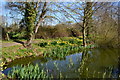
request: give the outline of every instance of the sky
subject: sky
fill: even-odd
[[[4,8],[6,3],[5,0],[0,0],[0,13],[1,11],[0,15],[8,16],[7,17],[7,21],[9,24],[9,26],[12,22],[13,24],[15,20],[9,17],[12,15],[9,14],[10,12],[14,15],[19,19],[20,18],[21,20],[22,16],[21,15],[14,13],[9,10],[7,10]],[[75,23],[76,21],[73,20],[73,18],[68,18],[66,19],[64,15],[60,12],[55,14],[57,15],[57,17],[61,19],[61,22],[72,21]],[[50,20],[46,22],[48,22],[48,24],[53,25],[55,25],[59,23],[58,21],[54,20],[55,21]],[[59,9],[54,7],[56,6],[52,6],[52,9]],[[49,15],[55,15],[53,13],[49,13]],[[76,7],[76,5],[74,6],[72,6],[72,8]],[[78,17],[74,16],[76,18],[80,18],[78,16],[76,16]],[[70,11],[67,10],[69,14]],[[68,3],[65,3],[66,6]],[[71,15],[73,16],[73,14]],[[57,4],[57,3],[56,2],[56,4]],[[59,4],[59,3],[58,2],[58,4]],[[71,14],[71,13],[70,12],[70,14]],[[66,14],[66,16],[67,16],[67,15]]]
[[[4,7],[6,3],[4,0],[0,0],[0,12],[2,12],[2,13],[0,13],[1,16],[2,14],[3,13],[4,13]]]
[[[11,17],[11,15],[9,14],[11,11],[12,15],[17,16],[14,18],[18,17],[16,18],[21,19],[23,17],[21,15],[14,13],[13,12],[13,11],[8,10],[4,8],[6,4],[7,3],[3,0],[0,1],[1,6],[0,4],[1,10],[2,14],[1,12],[0,15],[2,15],[7,16],[7,20],[8,24],[9,25],[13,23],[14,23],[15,20],[9,17]],[[73,19],[71,18],[66,19],[63,15],[62,13],[56,13],[57,17],[61,19],[61,22],[70,21]],[[57,20],[51,20],[47,21],[48,25],[55,25],[59,23]],[[54,7],[56,6],[52,6],[52,9],[59,9]],[[48,14],[54,16],[52,15],[56,16],[54,14],[50,13]],[[67,4],[66,2],[65,4]],[[59,3],[58,2],[58,4],[59,4]]]

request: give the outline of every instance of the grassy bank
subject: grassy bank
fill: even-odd
[[[45,54],[44,57],[47,53],[49,55],[50,52],[50,55],[56,55],[54,54],[58,55],[61,54],[61,50],[63,50],[62,53],[65,53],[66,51],[66,54],[71,51],[78,51],[79,48],[83,48],[79,46],[83,45],[82,44],[82,40],[80,38],[70,37],[64,37],[64,38],[48,39],[37,39],[37,43],[35,43],[33,44],[31,49],[27,49],[20,45],[10,46],[12,47],[6,47],[2,48],[2,57],[4,62],[8,62],[14,60],[14,59],[28,56],[36,56],[40,55]]]
[[[60,59],[65,57],[66,56],[71,54],[80,52],[84,50],[85,49],[82,45],[82,39],[81,37],[75,38],[77,37],[63,37],[63,38],[47,39],[38,39],[34,40],[37,42],[32,44],[32,48],[30,49],[25,48],[21,45],[17,45],[9,47],[6,47],[2,48],[2,58],[4,62],[1,64],[2,66],[6,64],[3,63],[7,62],[10,62],[18,58],[21,58],[31,56],[39,56],[48,57]],[[21,77],[19,78],[26,77],[31,76],[28,74],[27,76],[25,75],[24,77],[22,73],[24,73],[21,70],[23,69],[18,69],[22,72],[19,72],[18,70],[18,73],[21,73],[17,75]],[[40,74],[42,75],[37,75],[37,78],[46,77],[46,73],[42,73],[42,71],[40,71]],[[32,68],[35,72],[41,70],[38,68],[34,69],[34,67],[30,65],[30,67],[29,66],[28,68],[30,68],[31,71]],[[15,78],[14,71],[12,75],[9,75],[9,77],[14,78],[14,76]],[[34,76],[32,73],[31,75],[33,75],[32,78],[35,77],[36,73]],[[91,46],[91,45],[87,47],[88,48],[92,47]],[[28,72],[29,74],[29,69],[28,69],[27,73]],[[25,67],[26,69],[28,67]],[[16,68],[15,70],[16,72]],[[16,73],[15,71],[15,75]],[[37,70],[38,69],[40,70]]]

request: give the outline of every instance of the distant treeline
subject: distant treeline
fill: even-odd
[[[36,33],[36,38],[44,38],[42,39],[51,38],[64,37],[76,37],[82,35],[82,34],[79,28],[81,27],[74,26],[66,25],[62,24],[64,25],[57,25],[53,27],[52,26],[48,26],[40,27],[37,34]]]
[[[43,25],[45,26],[40,26],[36,35],[35,36],[36,39],[45,39],[52,38],[67,37],[74,37],[81,36],[82,35],[80,27],[78,24],[69,25],[65,24],[59,24],[55,26],[47,26]],[[2,38],[3,40],[14,39],[26,39],[26,33],[25,35],[26,31],[25,28],[17,27],[20,25],[15,24],[11,25],[11,27],[3,28],[2,29]]]

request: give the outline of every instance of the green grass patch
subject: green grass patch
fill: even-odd
[[[81,46],[82,44],[82,40],[80,38],[74,37],[62,37],[64,38],[49,39],[38,39],[34,40],[37,42],[32,44],[32,48],[31,49],[27,49],[22,46],[18,45],[7,47],[2,48],[2,57],[3,57],[5,62],[8,62],[9,60],[13,60],[17,58],[28,56],[34,56],[43,54],[45,57],[45,54],[48,58],[48,56],[51,57],[55,57],[62,58],[69,54],[78,52],[82,50],[83,49],[85,49]],[[90,47],[92,46],[88,46],[88,48]]]

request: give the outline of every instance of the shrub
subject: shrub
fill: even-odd
[[[74,37],[72,36],[76,37],[81,35],[81,33],[79,29],[77,27],[76,29],[74,25],[74,27],[69,27],[69,25],[57,24],[59,25],[53,26],[44,26],[39,28],[38,31],[38,33],[34,36],[37,38],[41,38],[45,39],[50,38],[55,38],[60,37],[58,38],[63,37],[71,37],[69,36]]]
[[[57,25],[56,27],[55,25],[55,31],[52,36],[55,38],[58,37],[68,37],[69,35],[69,31],[68,33],[67,28],[61,25]]]

